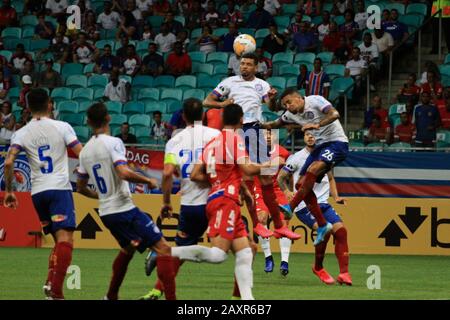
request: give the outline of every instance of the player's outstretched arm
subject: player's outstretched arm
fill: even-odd
[[[280,128],[284,126],[284,124],[280,119],[276,119],[276,120],[268,122],[263,123],[259,126],[264,129],[276,129]]]
[[[340,115],[338,111],[333,107],[330,107],[326,109],[325,108],[324,112],[327,116],[319,122],[319,126],[322,127],[327,125],[339,119],[340,117]]]
[[[131,170],[128,166],[129,165],[119,165],[115,167],[116,172],[121,179],[133,183],[141,183],[149,185],[150,188],[153,189],[158,187],[158,183],[155,179],[146,177],[135,172]]]
[[[77,180],[77,192],[89,198],[96,199],[98,199],[98,195],[95,191],[88,187],[88,177],[81,177],[79,176]]]
[[[212,93],[210,93],[205,99],[203,102],[203,105],[208,108],[223,108],[230,104],[234,103],[234,100],[232,99],[227,99],[224,101],[220,101],[218,97]]]
[[[6,208],[16,209],[18,206],[18,202],[13,192],[12,185],[14,173],[14,163],[16,158],[20,151],[19,149],[12,146],[10,148],[4,164],[5,186],[5,191],[6,191],[5,195],[4,204]]]
[[[268,91],[267,96],[264,100],[264,101],[268,106],[270,111],[278,111],[277,105],[277,101],[276,99],[278,91],[274,88],[272,88]]]
[[[330,189],[330,193],[333,198],[338,204],[342,204],[346,205],[347,199],[345,198],[341,198],[339,195],[335,179],[333,174],[330,170],[327,174],[329,181]]]

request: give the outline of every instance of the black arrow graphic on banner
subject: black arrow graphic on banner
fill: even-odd
[[[77,231],[81,231],[81,238],[84,239],[95,239],[96,237],[96,232],[102,232],[102,230],[93,217],[88,213],[84,219],[79,224],[76,229]]]
[[[399,247],[400,245],[401,239],[407,239],[407,237],[399,227],[393,219],[388,225],[382,232],[378,237],[379,238],[384,238],[385,240],[385,246],[395,246]]]
[[[411,233],[415,233],[415,232],[425,220],[428,217],[424,215],[421,215],[421,208],[419,207],[406,207],[405,210],[405,214],[403,215],[399,215],[399,216],[405,225],[407,226]]]

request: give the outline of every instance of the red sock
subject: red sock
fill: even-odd
[[[335,252],[338,262],[340,270],[340,273],[344,273],[348,272],[349,256],[347,238],[347,230],[343,227],[339,229],[334,233],[335,241]]]
[[[291,199],[290,206],[293,212],[295,209],[305,198],[313,189],[315,183],[317,179],[316,175],[310,172],[307,172],[305,176],[304,175],[296,185],[297,191],[293,199],[292,200]]]
[[[317,200],[315,193],[312,190],[305,198],[304,200],[309,210],[316,220],[318,224],[319,227],[325,226],[327,222],[325,219],[318,203]]]
[[[176,300],[175,268],[174,261],[172,260],[179,260],[170,256],[157,256],[157,271],[158,277],[162,283],[164,288],[166,300]]]
[[[256,206],[249,203],[247,203],[247,207],[252,221],[254,228],[259,222],[256,210]],[[254,187],[254,180],[245,180],[245,183],[246,185],[255,200]]]
[[[280,211],[274,190],[273,183],[269,183],[271,184],[261,186],[263,199],[264,199],[264,202],[269,210],[271,216],[274,223],[275,230],[276,229],[280,229],[283,225],[283,223],[280,216]]]
[[[121,250],[114,261],[112,267],[113,271],[107,296],[108,300],[118,300],[118,292],[121,285],[126,274],[129,263],[134,255],[125,252]]]
[[[56,257],[55,255],[56,245],[54,246],[49,256],[48,270],[48,274],[47,279],[45,284],[51,284],[52,282],[53,275],[55,263]]]
[[[180,266],[185,262],[178,259],[173,259],[174,266],[175,278],[178,273]],[[160,290],[158,291],[164,292],[164,287],[162,282],[158,279],[155,285],[155,289]]]
[[[67,242],[58,242],[55,247],[54,260],[52,280],[52,293],[55,298],[64,299],[63,290],[64,281],[67,269],[70,265],[72,258],[72,253],[73,247],[71,243]]]
[[[236,279],[234,279],[234,286],[233,293],[233,297],[241,297],[239,287],[237,283]]]
[[[330,234],[327,234],[323,242],[319,243],[316,247],[315,245],[315,270],[321,270],[323,267],[323,261],[325,256],[326,246],[327,248],[327,243],[330,237]]]

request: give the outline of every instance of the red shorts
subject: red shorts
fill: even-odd
[[[207,230],[208,237],[212,238],[219,236],[230,241],[239,238],[248,236],[245,225],[241,216],[240,206],[232,199],[225,197],[220,197],[208,202],[206,208],[206,212],[208,220],[208,232]]]
[[[257,184],[255,184],[255,190],[254,188],[255,196],[256,210],[257,214],[261,212],[264,212],[269,213],[269,210],[264,202],[261,187]],[[286,196],[279,186],[274,186],[274,190],[277,201],[279,205],[285,205],[289,204],[289,202],[286,197]]]

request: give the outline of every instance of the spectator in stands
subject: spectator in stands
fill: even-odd
[[[308,26],[307,22],[301,22],[299,32],[295,33],[293,37],[293,41],[294,49],[298,52],[311,52],[315,53],[317,49],[318,45],[317,39],[314,33],[308,30]]]
[[[44,11],[45,11],[45,2],[41,0],[25,0],[24,3],[24,9],[23,14],[26,15],[36,15]]]
[[[388,9],[384,9],[382,12],[382,15],[381,26],[384,31],[384,27],[391,21],[391,14],[389,10]]]
[[[94,12],[90,10],[89,9],[86,13],[85,17],[87,17],[82,22],[82,27],[81,31],[85,33],[90,41],[94,43],[100,40],[100,31],[98,26],[96,23],[96,17]]]
[[[440,127],[440,117],[439,112],[436,106],[431,103],[431,97],[429,91],[425,91],[421,93],[421,103],[415,107],[414,115],[415,123],[417,129],[417,133],[415,141],[415,145],[418,147],[433,147],[436,139],[436,129]]]
[[[126,122],[124,122],[121,126],[119,135],[116,135],[116,137],[121,139],[122,140],[124,144],[135,144],[137,143],[137,139],[136,136],[131,133],[130,132],[130,127],[128,123]]]
[[[368,66],[367,62],[360,57],[360,49],[356,46],[352,51],[352,59],[346,62],[345,70],[346,76],[351,76],[355,82],[354,97],[357,102],[362,92],[361,92],[364,82],[363,80],[366,74],[367,74]]]
[[[281,6],[278,0],[265,0],[264,3],[264,10],[265,10],[271,14],[273,16],[279,15],[281,12]]]
[[[408,33],[408,27],[404,24],[398,21],[398,12],[396,9],[392,9],[391,12],[391,19],[383,26],[383,30],[391,34],[393,38],[395,43],[398,43],[407,38],[409,34]]]
[[[220,42],[222,43],[221,50],[221,51],[226,52],[232,52],[234,51],[233,47],[234,41],[239,34],[238,29],[236,23],[231,22],[228,27],[230,31],[226,34],[225,34],[220,37]]]
[[[158,16],[165,16],[171,9],[170,4],[168,0],[154,0],[151,9],[153,15]]]
[[[0,72],[0,103],[2,103],[8,99],[8,95],[7,97],[10,87],[10,83],[9,79],[5,77],[3,72]]]
[[[300,25],[303,19],[303,14],[301,10],[297,10],[295,14],[295,20],[289,24],[289,25],[284,32],[286,37],[291,37],[296,33],[300,31]]]
[[[334,0],[333,3],[332,14],[336,16],[343,15],[347,9],[353,9],[353,5],[352,0]]]
[[[382,57],[383,62],[384,61],[388,61],[389,56],[388,58],[389,53],[392,49],[394,46],[394,40],[390,33],[386,32],[385,33],[383,29],[375,29],[374,33],[371,33],[372,37],[372,41],[377,45],[379,53]]]
[[[105,88],[104,95],[104,100],[117,101],[123,103],[129,102],[130,98],[131,84],[123,79],[119,79],[119,72],[116,70],[112,70],[110,77],[110,81]]]
[[[119,32],[118,30],[119,35],[126,34],[130,38],[135,40],[139,39],[138,29],[142,18],[140,11],[136,8],[134,0],[129,0],[127,3],[127,9],[122,12],[120,25],[119,26]]]
[[[30,60],[27,60],[24,65],[24,67],[19,74],[20,78],[21,77],[25,75],[29,75],[32,79],[35,79],[37,75],[35,72],[34,67],[34,62]]]
[[[189,14],[186,15],[186,26],[191,30],[200,27],[203,14],[204,11],[201,5],[200,0],[194,0],[192,3],[192,7],[189,11]]]
[[[181,109],[179,110],[174,112],[170,120],[170,122],[169,124],[171,129],[170,136],[173,136],[174,132],[179,129],[183,129],[186,127],[186,123],[183,118],[183,110]]]
[[[116,55],[120,62],[120,63],[124,60],[126,59],[128,45],[130,44],[129,39],[129,38],[127,35],[123,34],[120,39],[121,45],[121,47],[120,48],[116,50]]]
[[[206,53],[215,52],[216,50],[216,46],[220,39],[212,34],[212,30],[210,26],[209,25],[205,25],[202,30],[203,30],[202,34],[196,41],[196,42],[199,46],[199,51]]]
[[[12,132],[14,129],[16,124],[16,120],[14,115],[12,112],[12,106],[11,102],[7,101],[3,101],[2,104],[0,112],[0,129],[5,129]]]
[[[12,56],[10,60],[10,64],[11,72],[14,74],[19,74],[24,68],[26,60],[27,61],[33,61],[32,56],[25,52],[24,44],[20,43],[16,45],[16,51]]]
[[[166,23],[170,32],[176,35],[183,29],[183,26],[179,21],[175,20],[175,16],[173,12],[172,11],[168,11],[165,17],[164,23]]]
[[[38,15],[38,23],[35,27],[34,31],[36,35],[37,35],[42,39],[47,39],[49,40],[53,38],[55,33],[55,28],[51,22],[45,21],[45,14],[42,13]]]
[[[202,26],[206,26],[207,25],[214,29],[218,27],[219,27],[220,21],[220,15],[218,11],[216,9],[216,5],[214,1],[208,1],[207,7],[207,11],[204,14],[202,18]]]
[[[138,7],[137,9],[136,2],[136,0],[127,0],[126,9],[127,10],[123,10],[132,14],[134,19],[137,21],[143,20],[142,19],[142,14]]]
[[[48,52],[52,53],[54,58],[56,62],[60,63],[61,65],[67,62],[68,62],[69,57],[70,53],[70,47],[68,43],[64,42],[64,35],[61,33],[57,33],[50,46],[50,48],[46,49],[43,50],[42,53],[46,53]]]
[[[75,63],[87,64],[91,63],[95,61],[99,54],[99,50],[91,44],[87,42],[87,35],[84,33],[80,33],[78,36],[78,40],[74,43],[72,51],[73,61]]]
[[[37,87],[45,87],[50,89],[51,90],[57,87],[58,87],[62,86],[62,82],[60,74],[54,70],[53,69],[53,61],[51,58],[46,60],[45,65],[45,70],[39,72],[36,78],[34,78],[34,86]]]
[[[317,26],[318,40],[321,42],[323,42],[325,37],[330,33],[330,27],[331,23],[330,18],[330,14],[329,12],[325,10],[322,15],[322,22]]]
[[[430,70],[430,71],[427,72],[427,82],[421,85],[421,92],[428,92],[431,96],[432,100],[436,103],[436,101],[441,99],[442,98],[443,90],[442,84],[438,81],[436,77],[434,72]]]
[[[271,24],[269,28],[270,34],[265,37],[262,44],[262,48],[266,51],[273,55],[280,52],[284,52],[286,51],[287,43],[283,35],[279,33],[278,32],[278,28],[276,24],[274,23],[275,24]]]
[[[360,44],[359,47],[361,53],[361,57],[367,62],[370,82],[370,91],[376,91],[375,84],[378,78],[379,62],[379,55],[378,48],[376,44],[372,43],[372,37],[369,33],[365,33],[363,39],[363,43]]]
[[[188,32],[186,29],[182,29],[177,35],[176,39],[177,41],[182,43],[184,52],[189,52],[190,40],[188,36]]]
[[[365,143],[381,142],[390,143],[391,131],[390,127],[388,123],[382,121],[379,115],[375,114],[374,114],[372,118],[372,124],[369,129],[369,134],[365,139]]]
[[[365,113],[365,122],[364,127],[369,129],[372,123],[373,115],[375,114],[379,116],[382,122],[388,122],[388,110],[384,109],[382,104],[382,100],[380,96],[379,95],[375,95],[372,99],[372,103],[368,110]]]
[[[19,99],[17,104],[23,108],[27,108],[26,100],[26,96],[29,91],[31,90],[33,82],[31,76],[27,75],[24,75],[21,79],[22,85],[22,89],[20,92]]]
[[[266,57],[264,55],[264,50],[261,48],[257,48],[255,52],[255,53],[259,60],[257,68],[257,72],[256,75],[257,77],[265,80],[270,77],[272,76],[273,67],[272,65],[272,61]]]
[[[118,26],[121,20],[121,18],[118,12],[114,11],[112,11],[112,6],[111,2],[106,2],[105,0],[104,5],[104,12],[100,13],[97,19],[97,23],[101,25],[102,29],[109,30],[116,29]]]
[[[151,25],[149,23],[145,23],[143,27],[143,31],[141,39],[142,40],[144,41],[151,40],[154,38],[154,34]]]
[[[62,17],[66,15],[66,10],[69,5],[68,1],[66,0],[47,0],[46,5],[45,7],[47,11],[47,15],[58,18],[58,17]]]
[[[155,138],[156,139],[167,140],[168,136],[168,124],[162,121],[162,115],[161,111],[154,111],[153,114],[153,123],[151,127],[151,131],[150,133],[151,137]]]
[[[187,75],[191,73],[192,67],[192,63],[191,59],[189,55],[183,51],[183,46],[181,42],[176,42],[174,45],[174,51],[168,57],[166,63],[166,73],[172,75],[176,77],[183,75]]]
[[[446,130],[450,130],[450,95],[446,97],[444,105],[439,105],[438,107],[440,115],[441,123],[441,128]]]
[[[155,43],[150,43],[148,46],[148,54],[144,57],[142,65],[142,74],[146,75],[157,76],[162,74],[163,72],[164,66],[164,62],[163,57],[159,54],[157,52],[157,47]]]
[[[136,0],[136,5],[141,14],[144,19],[151,15],[152,0]]]
[[[249,28],[260,29],[264,28],[268,28],[270,24],[274,23],[274,20],[272,15],[267,11],[264,8],[265,1],[263,0],[257,0],[256,5],[256,10],[251,13],[248,19],[247,26]]]
[[[353,11],[354,10],[348,9],[345,12],[344,16],[345,18],[345,22],[341,25],[339,29],[341,33],[342,34],[346,37],[348,41],[353,41],[357,35],[359,31],[359,25],[354,21],[354,17],[355,15]]]
[[[304,89],[306,92],[308,78],[308,74],[307,67],[305,64],[301,64],[299,67],[300,72],[297,78],[297,89],[299,90]]]
[[[3,0],[3,4],[0,8],[0,30],[3,30],[4,28],[17,26],[17,13],[15,9],[11,6],[11,0]]]
[[[428,72],[433,72],[435,77],[438,81],[441,79],[439,68],[433,61],[426,61],[425,64],[425,70],[422,74],[421,76],[420,83],[421,85],[427,82],[428,82]]]
[[[102,55],[97,59],[96,64],[94,68],[94,72],[100,74],[104,74],[109,75],[112,71],[114,69],[118,69],[120,65],[120,62],[118,58],[112,54],[112,49],[110,45],[106,44],[103,49],[103,55]]]
[[[312,17],[317,16],[319,16],[321,12],[321,2],[323,1],[315,0],[305,0],[307,1],[303,1],[303,5],[302,9],[305,14]]]
[[[421,88],[422,87],[417,86],[416,83],[416,74],[414,73],[410,73],[408,77],[407,81],[404,85],[399,91],[397,98],[398,102],[402,102],[404,103],[410,99],[410,97],[414,97],[417,101],[420,94]]]
[[[173,45],[176,41],[176,36],[168,31],[170,30],[169,29],[167,25],[163,23],[160,28],[160,32],[155,38],[155,43],[156,43],[158,47],[158,51],[162,53],[166,53],[172,51]]]
[[[141,61],[140,57],[136,54],[135,46],[131,44],[129,44],[127,48],[127,55],[126,59],[122,62],[120,72],[123,74],[129,75],[129,76],[133,77],[139,72],[141,65]]]
[[[343,38],[345,39],[339,31],[336,22],[332,21],[334,22],[330,22],[329,29],[329,33],[323,37],[322,50],[330,52],[334,52],[340,47],[341,43],[341,39]]]
[[[227,11],[223,14],[222,21],[223,25],[229,25],[232,23],[236,26],[241,26],[243,23],[243,18],[241,12],[235,8],[235,2],[232,0],[228,0],[227,3]]]
[[[363,30],[367,28],[368,13],[367,13],[364,0],[358,0],[357,3],[357,12],[355,15],[354,21],[358,24],[360,30]]]
[[[416,130],[415,126],[410,120],[407,113],[403,112],[400,116],[401,123],[396,126],[394,132],[394,141],[397,142],[402,142],[411,144],[414,140],[416,135]]]
[[[20,119],[16,123],[15,129],[16,131],[27,124],[32,118],[31,112],[29,108],[22,108],[21,113]]]
[[[240,57],[233,53],[232,55],[231,53],[228,63],[228,76],[239,75],[240,75]]]
[[[320,95],[327,99],[328,99],[330,86],[331,86],[331,82],[329,77],[327,73],[322,70],[322,61],[319,57],[314,60],[314,68],[312,72],[308,73],[306,81],[306,88],[305,93],[307,96],[312,95]]]

